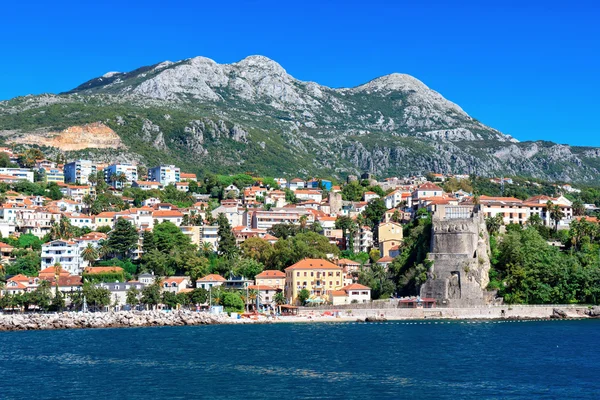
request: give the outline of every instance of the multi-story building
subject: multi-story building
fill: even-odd
[[[212,247],[213,252],[218,250],[218,225],[203,225],[201,228],[201,235],[200,240],[202,244],[209,243]]]
[[[104,169],[105,180],[108,184],[113,186],[115,188],[123,188],[127,184],[131,184],[138,179],[137,167],[131,164],[111,164]],[[124,182],[118,179],[122,174],[126,181]],[[115,178],[113,179],[113,175]]]
[[[45,183],[64,183],[65,178],[64,176],[64,172],[62,169],[56,168],[40,168],[40,174],[43,170],[43,175]]]
[[[42,245],[41,262],[41,269],[44,269],[53,266],[58,263],[61,265],[62,269],[73,275],[80,275],[87,262],[84,261],[81,255],[81,249],[78,242],[69,240],[55,240]]]
[[[160,182],[161,185],[165,186],[176,183],[176,182],[180,182],[181,178],[180,168],[173,165],[160,165],[153,168],[148,169],[148,181]]]
[[[257,285],[269,286],[278,289],[284,289],[285,287],[286,274],[284,272],[277,270],[263,270],[260,274],[256,275],[255,280]]]
[[[378,229],[378,241],[379,249],[381,256],[390,256],[390,249],[401,244],[403,240],[403,229],[402,225],[394,222],[388,222],[379,224]]]
[[[78,182],[83,185],[87,185],[89,182],[88,178],[93,174],[96,174],[97,171],[96,166],[92,161],[88,160],[77,160],[64,165],[64,179],[66,183],[73,183]]]
[[[26,168],[0,168],[0,175],[9,176],[19,180],[26,180],[30,182],[34,182],[34,173],[32,169]]]
[[[285,295],[290,304],[299,304],[298,295],[301,290],[305,289],[309,291],[311,298],[320,298],[324,301],[328,301],[330,293],[335,290],[340,290],[344,285],[344,280],[342,268],[326,260],[320,259],[304,259],[285,269],[286,276]]]

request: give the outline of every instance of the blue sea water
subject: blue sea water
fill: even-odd
[[[477,399],[486,398],[513,399],[600,398],[600,320],[575,321],[501,322],[391,322],[378,324],[326,323],[247,325],[13,332],[0,333],[0,399],[196,399]]]

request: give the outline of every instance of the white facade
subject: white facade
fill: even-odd
[[[26,180],[30,182],[34,182],[34,173],[32,169],[26,168],[0,168],[0,175],[11,176],[18,179]]]
[[[89,183],[88,177],[92,174],[96,174],[96,165],[92,161],[88,160],[78,160],[73,162],[66,164],[63,171],[66,184],[67,183],[71,183],[80,182],[83,186]]]
[[[113,164],[108,166],[104,169],[105,179],[108,184],[112,185],[116,188],[122,188],[125,184],[117,181],[113,182],[110,176],[114,175],[118,176],[122,174],[126,177],[126,183],[130,184],[138,179],[137,167],[131,164]]]
[[[88,265],[81,256],[81,249],[79,243],[72,241],[60,240],[56,240],[42,245],[41,260],[41,269],[44,269],[53,266],[57,263],[61,264],[62,269],[73,275],[80,275],[84,267]]]

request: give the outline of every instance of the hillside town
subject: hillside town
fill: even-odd
[[[378,178],[368,173],[338,182],[318,177],[258,177],[247,174],[198,177],[173,165],[98,164],[88,160],[48,160],[41,151],[32,148],[19,155],[8,148],[0,148],[0,207],[1,305],[4,310],[71,309],[124,310],[143,307],[207,309],[220,306],[227,311],[289,312],[298,306],[358,304],[389,296],[404,296],[412,306],[435,305],[436,299],[420,299],[417,292],[408,293],[386,288],[387,270],[405,252],[407,227],[435,214],[441,206],[476,206],[494,230],[506,226],[536,224],[555,231],[566,230],[583,215],[596,210],[595,205],[576,203],[568,198],[579,190],[568,185],[555,185],[557,196],[535,195],[522,199],[510,196],[490,196],[474,193],[467,183],[471,176],[432,173],[424,176]],[[485,182],[500,188],[513,183],[510,178],[490,178]]]

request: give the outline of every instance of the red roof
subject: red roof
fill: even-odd
[[[326,260],[322,259],[304,259],[285,269],[286,271],[290,270],[303,269],[331,269],[340,270],[342,268]]]
[[[266,270],[255,276],[257,277],[255,278],[285,278],[285,273],[281,271],[277,270]]]
[[[197,282],[199,281],[203,282],[207,281],[208,282],[224,282],[227,280],[221,276],[217,274],[210,274],[206,276],[198,279]]]

